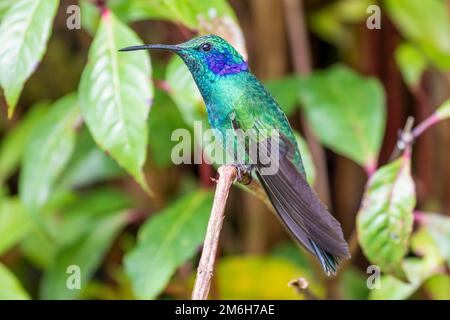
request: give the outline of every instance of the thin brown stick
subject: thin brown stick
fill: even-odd
[[[217,184],[214,200],[208,225],[204,243],[202,253],[197,271],[197,275],[192,295],[192,300],[205,300],[207,299],[213,275],[215,261],[221,229],[223,224],[224,214],[225,207],[230,188],[235,180],[237,172],[235,166],[231,165],[225,165],[218,168],[219,178]]]
[[[289,287],[293,287],[300,296],[304,296],[306,300],[318,300],[318,298],[315,294],[310,291],[309,287],[309,283],[307,279],[302,277],[291,280],[288,284]]]

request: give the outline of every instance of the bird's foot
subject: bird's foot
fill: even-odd
[[[249,185],[252,181],[252,169],[253,169],[251,165],[246,165],[238,164],[240,165],[236,165],[237,174],[236,179],[236,181],[245,185]]]

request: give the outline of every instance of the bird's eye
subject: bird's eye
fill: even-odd
[[[209,52],[211,50],[212,46],[210,43],[205,43],[200,46],[200,50],[204,52]]]

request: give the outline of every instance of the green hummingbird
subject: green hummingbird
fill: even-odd
[[[316,257],[327,275],[336,273],[339,262],[350,257],[347,243],[344,239],[340,224],[327,210],[308,184],[295,136],[286,116],[266,88],[251,72],[248,65],[241,55],[224,39],[216,35],[205,35],[177,45],[166,45],[160,44],[133,46],[121,49],[120,51],[129,51],[147,49],[155,49],[168,50],[177,54],[187,65],[205,102],[209,122],[218,140],[222,142],[224,149],[231,154],[236,152],[235,143],[243,144],[237,132],[253,131],[260,135],[253,139],[256,145],[267,152],[278,152],[276,172],[264,173],[264,166],[261,159],[253,156],[249,165],[237,161],[238,177],[242,178],[253,172],[262,185],[281,220],[297,241]],[[279,135],[278,148],[274,148],[269,144],[261,148],[269,138],[267,132],[275,132]],[[224,138],[230,131],[235,133],[235,141],[228,144]],[[246,154],[247,161],[250,155]]]

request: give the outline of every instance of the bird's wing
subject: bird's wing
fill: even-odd
[[[335,273],[339,260],[349,258],[348,246],[343,237],[342,230],[339,223],[327,210],[307,183],[306,178],[293,163],[293,158],[297,147],[287,138],[283,132],[279,132],[279,170],[274,174],[264,174],[260,166],[256,165],[257,174],[269,198],[283,222],[296,239],[318,258],[327,274]],[[239,128],[245,131],[251,129],[257,132],[264,132],[256,142],[259,145],[263,145],[264,137],[268,138],[266,132],[273,128],[273,123],[264,119],[273,116],[270,110],[262,109],[257,100],[251,98],[241,97],[234,106],[234,113],[231,117],[235,129]],[[274,150],[268,142],[269,149]]]

